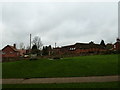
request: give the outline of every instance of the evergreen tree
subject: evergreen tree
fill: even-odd
[[[34,54],[38,54],[38,50],[36,45],[34,45],[33,44],[31,53]]]
[[[106,47],[105,42],[104,44],[104,40],[101,40],[101,41],[100,45],[104,47]]]
[[[43,46],[43,52],[42,50],[43,54],[44,55],[49,55],[51,50],[51,45],[47,46]]]

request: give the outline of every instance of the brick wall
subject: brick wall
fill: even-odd
[[[2,57],[19,57],[20,55],[20,53],[16,51],[15,52],[12,48],[8,47],[5,47],[7,48],[3,49],[2,53]]]

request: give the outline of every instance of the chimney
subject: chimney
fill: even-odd
[[[16,44],[15,44],[13,46],[16,50]]]
[[[118,38],[115,40],[118,42],[120,42],[120,39]]]

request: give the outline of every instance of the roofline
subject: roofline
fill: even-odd
[[[13,46],[8,45],[6,46],[1,50],[3,51],[6,47],[10,46],[9,47],[16,52],[20,52],[15,50],[11,47]]]

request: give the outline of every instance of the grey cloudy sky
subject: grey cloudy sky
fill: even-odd
[[[3,28],[2,35],[2,45],[0,48],[2,48],[6,45],[11,45],[15,43],[18,45],[22,42],[27,46],[29,45],[29,36],[30,32],[32,35],[32,39],[35,35],[40,36],[43,43],[43,45],[50,45],[54,46],[55,41],[56,42],[58,46],[62,46],[77,43],[75,42],[87,43],[91,41],[93,41],[96,43],[100,43],[101,40],[104,39],[106,43],[114,43],[116,39],[118,36],[118,3],[116,2],[102,2],[104,3],[96,2],[65,2],[54,2],[44,3],[46,2],[24,3],[26,2],[21,3],[17,3],[13,2],[15,3],[4,3],[2,7],[2,30]]]

